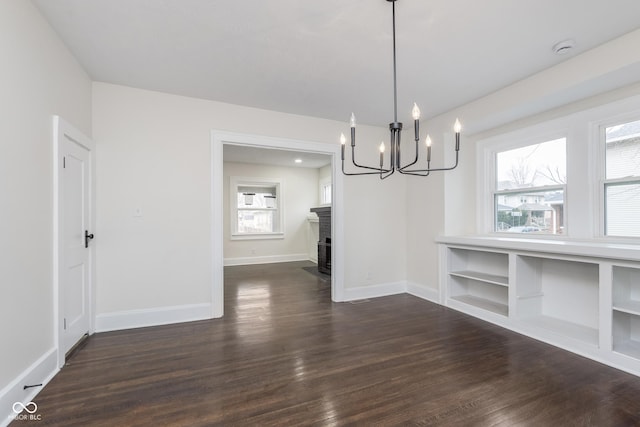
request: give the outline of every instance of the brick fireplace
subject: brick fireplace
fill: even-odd
[[[316,213],[319,219],[319,239],[317,244],[318,252],[318,271],[325,274],[331,274],[331,207],[320,207],[316,208],[311,208],[310,211]]]

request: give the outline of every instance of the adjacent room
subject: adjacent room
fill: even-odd
[[[321,2],[245,0],[1,0],[0,5],[1,98],[0,225],[0,426],[45,424],[65,426],[110,425],[458,425],[605,426],[640,425],[640,51],[640,3],[636,0],[511,1],[325,0]]]

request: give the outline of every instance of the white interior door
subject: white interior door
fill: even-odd
[[[91,216],[92,182],[92,143],[80,133],[63,121],[58,120],[57,132],[58,160],[62,164],[57,168],[58,187],[57,198],[58,216],[58,292],[59,352],[60,364],[64,364],[64,355],[86,334],[90,332],[91,324],[92,256],[91,241],[93,237]]]

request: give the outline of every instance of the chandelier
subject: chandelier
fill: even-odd
[[[431,172],[451,170],[458,166],[461,124],[457,118],[454,125],[455,139],[455,162],[452,167],[431,168],[431,139],[428,134],[425,139],[427,153],[426,167],[413,166],[418,163],[419,155],[419,130],[420,110],[415,102],[411,113],[414,120],[415,144],[415,155],[412,162],[402,165],[401,159],[401,132],[404,125],[397,119],[397,94],[396,61],[395,0],[385,0],[392,3],[393,37],[393,74],[394,106],[394,121],[389,124],[390,134],[390,152],[389,166],[385,167],[385,158],[384,154],[386,149],[384,142],[379,145],[380,158],[379,167],[368,166],[357,163],[355,159],[355,137],[356,119],[353,112],[350,119],[351,137],[351,157],[353,166],[362,172],[345,172],[345,152],[346,138],[343,132],[340,137],[342,169],[344,175],[367,175],[378,174],[381,180],[389,177],[396,171],[403,174],[418,176],[428,176]]]

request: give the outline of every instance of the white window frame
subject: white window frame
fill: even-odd
[[[640,120],[640,110],[636,109],[608,117],[605,119],[590,123],[594,133],[593,137],[597,145],[597,160],[598,186],[598,237],[608,240],[627,242],[637,242],[639,238],[635,236],[606,235],[606,189],[607,185],[615,184],[636,183],[640,182],[640,176],[609,179],[606,178],[606,128],[617,125]]]
[[[285,238],[284,227],[285,227],[284,220],[283,180],[279,178],[244,177],[232,176],[230,178],[229,206],[230,208],[230,240],[236,240],[281,239]],[[273,210],[277,211],[278,223],[278,231],[273,232],[255,233],[238,233],[238,215],[237,198],[238,188],[243,186],[260,187],[276,187],[276,206]]]
[[[569,172],[569,131],[555,121],[485,139],[478,142],[477,169],[479,175],[477,191],[477,205],[478,209],[477,228],[481,234],[505,237],[557,239],[566,238],[569,232],[568,213],[568,185],[570,181]],[[497,190],[496,174],[497,170],[497,153],[507,151],[563,138],[566,140],[565,146],[567,162],[567,184],[551,185],[519,189]],[[518,194],[528,190],[536,191],[544,191],[563,190],[564,205],[563,214],[564,234],[535,234],[525,233],[511,236],[507,233],[495,231],[496,207],[496,196],[507,194]]]
[[[330,176],[319,181],[319,205],[322,206],[331,206],[332,202],[331,199],[327,201],[324,198],[324,191],[327,186],[331,187],[331,197],[333,197],[333,195],[332,180]]]

